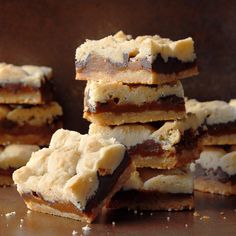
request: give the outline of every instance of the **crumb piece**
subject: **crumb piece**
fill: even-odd
[[[185,228],[189,227],[188,226],[188,224],[185,224]]]
[[[17,215],[16,214],[15,210],[14,212],[6,213],[5,215],[7,218],[13,216]]]
[[[141,217],[143,214],[143,212],[140,212]]]
[[[78,233],[78,231],[73,230],[72,233],[72,235],[77,235]]]
[[[113,220],[112,225],[113,226],[117,225],[116,224]]]
[[[224,212],[220,212],[220,215],[224,215]]]
[[[226,218],[224,215],[223,219],[225,220]]]
[[[27,214],[30,214],[31,212],[31,210],[27,210]]]
[[[134,210],[134,214],[137,214],[139,212],[136,210]]]
[[[170,216],[166,217],[167,221],[170,221],[170,217],[168,217]]]
[[[151,211],[150,216],[153,216],[153,213]]]
[[[88,231],[92,230],[91,229],[87,224],[86,226],[82,227],[82,230],[87,232]]]
[[[170,208],[168,208],[168,211],[171,212],[173,210]]]
[[[19,226],[21,229],[23,225],[21,224]]]
[[[202,220],[209,220],[211,218],[208,216],[203,216],[199,219]]]
[[[197,217],[201,215],[196,211],[193,213],[193,216]]]
[[[24,219],[21,218],[20,221],[22,224],[24,221]]]

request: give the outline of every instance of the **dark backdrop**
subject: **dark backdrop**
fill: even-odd
[[[236,97],[236,1],[232,0],[223,1],[214,1],[204,0],[200,1],[188,0],[171,1],[145,0],[140,1],[136,0],[103,1],[67,0],[62,1],[56,0],[35,1],[30,0],[0,0],[0,61],[18,64],[25,64],[48,65],[54,69],[56,92],[56,97],[64,107],[66,128],[87,132],[87,122],[82,119],[83,88],[84,82],[75,81],[74,62],[75,48],[87,38],[96,39],[112,34],[121,29],[125,32],[135,36],[145,34],[157,34],[174,39],[178,39],[189,36],[194,37],[200,72],[200,76],[184,80],[185,94],[189,97],[194,97],[201,100],[212,99],[221,99],[228,100],[232,97]]]

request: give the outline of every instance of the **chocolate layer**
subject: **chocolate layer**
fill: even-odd
[[[236,121],[231,122],[212,125],[207,125],[207,131],[209,135],[220,135],[235,134],[236,132]]]
[[[119,98],[116,98],[105,103],[101,103],[97,102],[95,107],[91,106],[88,101],[88,99],[86,96],[85,101],[89,112],[94,113],[110,112],[115,113],[137,112],[152,111],[160,110],[161,111],[167,111],[171,110],[176,111],[185,111],[184,99],[182,97],[178,97],[174,95],[170,95],[172,96],[161,97],[156,101],[151,102],[142,104],[143,105],[127,104],[118,104],[119,102]]]
[[[62,121],[61,117],[55,117],[52,123],[47,124],[43,124],[40,126],[34,126],[27,124],[25,124],[21,125],[16,122],[15,122],[8,120],[1,120],[0,123],[0,133],[1,135],[5,134],[12,135],[16,135],[37,134],[42,134],[42,133],[46,134],[50,133],[51,134],[57,130],[57,129],[62,127]]]
[[[14,168],[10,168],[12,167],[5,169],[1,169],[0,167],[0,175],[5,176],[11,176],[16,169]]]
[[[110,74],[114,74],[119,71],[126,69],[137,71],[140,70],[146,70],[152,72],[160,73],[165,74],[177,73],[181,71],[187,70],[191,68],[196,67],[196,59],[192,62],[183,62],[174,57],[169,57],[166,63],[159,53],[156,58],[152,63],[147,60],[147,57],[140,60],[132,61],[133,56],[128,56],[128,54],[123,54],[123,63],[115,63],[108,59],[104,60],[104,58],[97,56],[93,55],[89,55],[84,61],[76,61],[75,65],[78,73],[82,73],[89,74],[90,72],[94,72],[98,71]]]
[[[123,159],[119,165],[114,172],[110,175],[100,176],[98,172],[97,171],[97,175],[99,183],[98,188],[96,192],[87,202],[84,210],[79,210],[76,206],[69,202],[52,202],[44,200],[42,195],[39,193],[34,192],[28,193],[26,193],[22,195],[25,200],[32,201],[42,204],[42,203],[50,206],[51,207],[61,211],[64,212],[72,213],[77,214],[81,216],[84,214],[88,216],[92,215],[93,209],[94,209],[99,206],[99,205],[109,194],[113,189],[117,182],[119,178],[127,167],[131,164],[131,160],[127,154],[126,152],[125,155]]]
[[[147,140],[142,143],[131,147],[128,152],[131,156],[136,155],[140,155],[143,157],[153,156],[160,157],[167,150],[163,150],[160,144],[155,142],[154,140]],[[198,139],[193,130],[186,130],[182,136],[180,142],[174,145],[175,149],[176,147],[177,154],[181,154],[184,151],[188,150],[193,151],[198,145]]]
[[[223,183],[229,183],[235,185],[236,183],[236,175],[229,175],[229,174],[225,172],[219,167],[215,170],[213,168],[207,169],[203,168],[200,163],[196,163],[195,168],[194,175],[196,178],[199,177],[206,179],[212,180],[216,180]]]

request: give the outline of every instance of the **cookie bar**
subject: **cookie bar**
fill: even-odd
[[[130,35],[126,35],[121,31],[113,36],[109,36],[99,40],[88,40],[76,49],[76,79],[81,80],[112,81],[135,84],[156,84],[167,83],[199,74],[196,64],[196,56],[194,50],[194,43],[191,37],[176,41],[161,37],[157,35],[151,36],[140,36],[134,39]]]
[[[0,104],[42,104],[52,99],[52,86],[51,82],[52,74],[52,69],[48,67],[30,66],[32,65],[19,66],[11,65],[13,64],[0,63]]]
[[[120,125],[126,123],[136,123],[138,122],[143,123],[162,120],[171,120],[183,118],[185,116],[184,93],[182,85],[180,82],[161,85],[143,85],[125,84],[114,82],[105,83],[102,81],[88,81],[85,91],[84,108],[84,118],[94,123],[105,125]]]
[[[25,145],[13,144],[5,147],[3,146],[0,147],[0,186],[9,185],[13,184],[12,178],[12,174],[16,169],[21,167],[25,165],[28,161],[29,160],[32,153],[40,149],[37,145]]]
[[[164,210],[173,211],[186,210],[190,210],[194,208],[193,195],[193,179],[191,174],[188,168],[185,167],[181,169],[167,170],[161,170],[146,168],[137,169],[136,171],[132,172],[131,176],[122,189],[114,195],[109,205],[110,208],[125,208],[143,210]]]
[[[13,175],[14,182],[17,184],[17,190],[22,196],[28,208],[37,211],[88,222],[92,222],[100,211],[102,207],[108,203],[110,199],[123,185],[127,180],[133,170],[133,166],[124,146],[116,142],[115,139],[104,139],[99,135],[82,135],[76,132],[59,129],[53,136],[49,148],[45,148],[33,154],[29,162],[23,167],[15,171]]]
[[[213,146],[211,147],[205,147],[203,151],[201,152],[200,157],[191,167],[193,171],[195,179],[194,180],[194,188],[199,191],[219,194],[226,195],[236,195],[236,146]]]
[[[52,134],[58,129],[62,127],[62,109],[60,105],[56,102],[51,102],[44,105],[33,106],[29,105],[0,105],[0,144],[4,145],[13,144],[35,144],[41,146],[48,145],[50,141]]]
[[[199,157],[198,135],[195,131],[198,127],[197,118],[193,115],[188,115],[186,119],[171,122],[167,122],[157,130],[157,128],[153,125],[141,124],[125,125],[112,127],[93,124],[90,125],[89,130],[89,134],[101,134],[104,138],[109,138],[113,137],[128,148],[128,152],[137,167],[148,167],[162,169],[173,169],[184,165]]]
[[[202,128],[198,130],[201,135],[202,145],[231,145],[236,144],[236,107],[233,106],[223,101],[198,102],[197,100],[192,99],[185,102],[186,107],[186,111],[193,113],[198,117],[199,123],[202,123]]]

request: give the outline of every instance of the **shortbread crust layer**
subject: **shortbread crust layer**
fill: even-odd
[[[120,125],[130,123],[145,123],[157,121],[162,121],[179,119],[184,118],[186,114],[185,110],[181,111],[161,111],[157,110],[159,111],[154,111],[134,112],[116,113],[112,112],[108,112],[96,113],[86,112],[86,110],[83,114],[83,117],[92,123],[94,123],[100,125]]]

